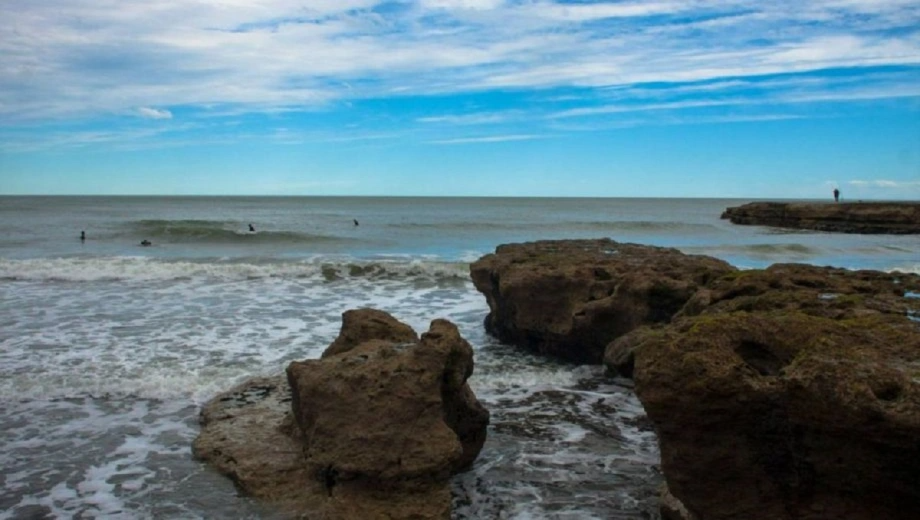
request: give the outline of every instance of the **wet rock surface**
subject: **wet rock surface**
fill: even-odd
[[[785,203],[779,202],[754,202],[740,206],[727,208],[722,215],[722,219],[729,219],[733,224],[767,226],[835,232],[875,234],[911,234],[920,233],[920,203],[912,202]]]
[[[255,378],[217,396],[205,405],[200,412],[201,433],[195,440],[192,447],[194,456],[209,463],[221,473],[230,477],[243,492],[249,495],[269,500],[285,502],[288,507],[307,508],[310,502],[301,491],[314,485],[302,461],[302,450],[298,431],[293,426],[290,413],[291,393],[284,376],[268,378]]]

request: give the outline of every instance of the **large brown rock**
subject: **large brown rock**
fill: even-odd
[[[897,311],[898,299],[912,307],[915,298],[905,298],[906,285],[917,284],[916,276],[860,273],[777,265],[770,270],[715,282],[710,306],[665,326],[634,334],[636,391],[658,433],[664,474],[671,494],[685,506],[690,518],[763,520],[806,519],[823,520],[914,519],[920,506],[920,374],[920,326],[903,306]],[[773,291],[758,292],[763,280],[773,280]],[[844,288],[864,288],[865,292],[836,293]]]
[[[451,322],[436,319],[419,341],[412,329],[379,311],[364,309],[344,313],[342,332],[321,359],[290,363],[285,378],[255,380],[216,398],[202,410],[202,432],[193,447],[195,455],[232,477],[246,493],[271,500],[303,518],[328,520],[349,519],[446,519],[450,517],[449,476],[472,465],[485,440],[489,416],[466,383],[473,370],[472,349]]]
[[[911,234],[920,232],[920,203],[914,202],[806,203],[754,202],[740,206],[727,208],[720,217],[736,224],[755,225],[837,232],[854,233]]]
[[[485,324],[486,330],[503,341],[577,362],[600,363],[606,346],[614,339],[644,324],[669,322],[699,288],[712,279],[734,270],[728,263],[710,257],[687,255],[675,249],[620,243],[608,239],[544,241],[499,246],[494,254],[486,255],[471,265],[471,275],[477,289],[485,295],[490,308]]]

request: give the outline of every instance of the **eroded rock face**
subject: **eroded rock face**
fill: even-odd
[[[243,490],[257,497],[270,499],[305,519],[446,519],[450,517],[449,476],[472,465],[485,440],[489,414],[479,403],[466,382],[473,370],[472,349],[451,322],[436,319],[419,340],[412,329],[379,311],[364,309],[345,313],[342,332],[321,359],[290,363],[285,378],[256,380],[214,399],[202,412],[202,432],[193,446],[196,457],[210,462],[237,482]]]
[[[727,208],[721,217],[736,224],[757,225],[849,233],[906,234],[920,233],[920,203],[905,202],[808,203],[755,202],[736,207]]]
[[[494,254],[486,255],[471,265],[471,274],[476,288],[486,296],[490,309],[485,321],[486,330],[503,341],[576,362],[600,363],[606,346],[614,339],[644,324],[669,322],[699,288],[712,279],[734,270],[728,263],[710,257],[687,255],[675,249],[620,243],[608,239],[543,241],[499,246]]]
[[[658,432],[664,474],[671,492],[693,516],[706,519],[914,519],[920,506],[920,442],[920,324],[912,319],[919,301],[911,296],[919,282],[916,276],[778,264],[766,270],[734,273],[713,282],[694,297],[676,320],[667,326],[639,330],[616,342],[634,349],[636,391]]]

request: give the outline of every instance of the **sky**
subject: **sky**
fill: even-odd
[[[526,196],[828,198],[836,186],[845,199],[920,200],[920,3],[916,0],[662,0],[640,1],[486,0],[181,0],[2,0],[0,10],[0,194]]]

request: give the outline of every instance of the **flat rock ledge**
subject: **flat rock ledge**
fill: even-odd
[[[204,406],[200,416],[202,431],[193,444],[193,454],[232,479],[244,493],[271,502],[292,517],[315,520],[376,519],[399,520],[450,519],[449,476],[469,468],[485,442],[489,415],[466,383],[473,370],[473,350],[450,321],[436,319],[421,338],[409,327],[380,310],[362,309],[344,312],[342,332],[320,359],[290,363],[284,376],[254,379],[218,396]]]
[[[807,230],[849,233],[874,234],[920,234],[920,202],[872,202],[816,203],[754,202],[740,206],[727,208],[720,218],[730,220],[733,224],[767,226]]]

